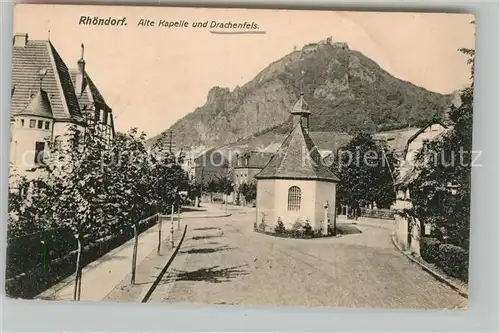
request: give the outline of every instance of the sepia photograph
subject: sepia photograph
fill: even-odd
[[[473,14],[160,7],[17,4],[14,13],[10,122],[9,177],[5,291],[9,298],[45,301],[350,308],[467,310],[471,216],[471,169],[481,167],[481,152],[472,150],[475,43],[475,19]]]

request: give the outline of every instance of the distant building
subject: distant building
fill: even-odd
[[[236,187],[244,183],[256,183],[255,175],[258,173],[267,165],[274,154],[272,153],[264,152],[250,151],[236,156],[236,162],[233,168],[233,182]]]
[[[309,117],[311,113],[302,93],[300,98],[293,107],[291,112],[293,116],[294,128],[268,163],[255,177],[257,181],[257,197],[256,201],[257,213],[256,224],[264,222],[268,228],[273,228],[277,223],[278,219],[282,220],[286,227],[290,228],[297,222],[308,222],[315,231],[323,227],[325,209],[324,204],[328,201],[329,209],[329,220],[335,219],[336,184],[339,180],[326,166],[322,164],[321,157],[309,134]]]
[[[435,140],[446,132],[448,128],[442,122],[431,122],[419,130],[412,136],[408,140],[404,149],[399,173],[399,177],[396,183],[396,201],[393,208],[397,210],[409,209],[412,207],[411,198],[411,189],[413,181],[418,177],[419,173],[415,165],[415,155],[423,146],[426,141]],[[426,234],[426,226],[421,225],[420,221],[413,221],[396,215],[396,236],[399,243],[403,248],[420,255],[420,238]]]
[[[199,184],[206,184],[211,181],[216,181],[222,178],[229,177],[230,175],[230,167],[229,162],[225,156],[219,151],[214,149],[210,149],[196,157],[193,161],[193,164],[191,173],[195,182]]]
[[[70,71],[51,42],[43,40],[29,40],[27,34],[15,34],[13,41],[13,68],[12,68],[10,161],[16,172],[25,173],[43,162],[43,157],[50,144],[60,145],[68,139],[68,131],[71,125],[76,125],[77,133],[83,142],[86,134],[85,129],[91,126],[97,129],[96,133],[109,141],[115,134],[112,111],[87,73],[83,56],[83,43],[81,57],[77,63],[77,69]]]
[[[188,149],[180,149],[176,154],[177,161],[179,161],[183,170],[186,172],[189,180],[193,180],[195,175],[194,160],[193,151]]]

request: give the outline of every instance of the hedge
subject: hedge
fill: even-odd
[[[438,261],[439,247],[440,243],[438,239],[434,238],[426,237],[422,237],[420,241],[420,256],[426,261],[430,263],[435,263]]]
[[[447,274],[466,282],[468,281],[468,271],[469,255],[468,251],[458,246],[450,244],[441,244],[438,239],[426,237],[421,239],[420,244],[420,256],[427,262],[434,264],[443,270]]]
[[[11,297],[32,298],[44,290],[59,282],[74,273],[76,262],[76,251],[77,247],[75,238],[70,230],[61,228],[42,233],[37,233],[7,240],[6,277],[5,287],[7,295]],[[90,263],[133,238],[133,229],[128,227],[124,230],[116,228],[110,235],[97,239],[85,236],[84,247],[82,253],[82,267]],[[145,231],[157,223],[156,214],[139,222],[138,233]],[[43,262],[43,250],[42,239],[46,245],[45,262]]]
[[[458,278],[464,281],[468,281],[468,271],[469,253],[465,250],[460,247],[450,244],[441,244],[439,247],[439,253],[438,257],[441,267],[445,272],[451,276]]]

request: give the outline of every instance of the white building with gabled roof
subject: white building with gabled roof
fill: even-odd
[[[309,135],[309,117],[311,113],[302,93],[299,99],[291,110],[294,126],[291,132],[267,164],[255,177],[257,181],[257,196],[256,203],[257,213],[256,222],[259,226],[263,222],[271,231],[280,219],[287,228],[292,228],[296,222],[303,223],[308,222],[314,231],[324,228],[325,205],[328,201],[330,222],[335,218],[336,184],[339,180],[335,174],[326,166],[322,163],[322,159],[315,145]]]
[[[86,128],[93,126],[97,129],[96,134],[101,135],[109,141],[115,134],[112,111],[87,73],[83,56],[83,43],[81,57],[77,64],[77,70],[70,70],[61,57],[50,40],[29,40],[28,34],[16,34],[13,39],[13,65],[12,70],[10,162],[17,173],[26,173],[35,168],[38,164],[43,163],[43,157],[50,144],[58,144],[67,139],[68,129],[74,124],[83,135]]]

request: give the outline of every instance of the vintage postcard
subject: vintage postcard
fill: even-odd
[[[467,309],[468,290],[471,169],[482,164],[480,153],[472,150],[472,131],[475,23],[473,14],[369,12],[21,4],[15,7],[12,68],[9,212],[7,229],[6,292],[12,298],[44,300],[211,304],[262,306]]]

